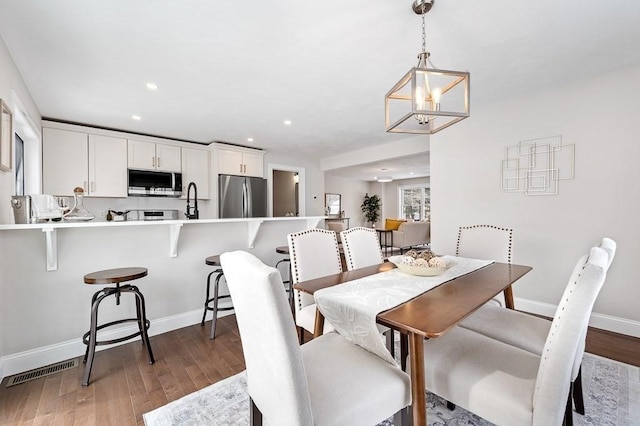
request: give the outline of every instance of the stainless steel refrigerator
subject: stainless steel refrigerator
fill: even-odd
[[[238,218],[267,217],[267,180],[262,178],[227,175],[220,174],[219,179],[219,218]]]

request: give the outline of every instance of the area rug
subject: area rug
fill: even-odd
[[[623,426],[640,425],[640,368],[635,367],[586,353],[582,365],[583,386],[586,414],[582,416],[574,412],[574,425],[614,425]],[[246,389],[246,373],[242,372],[142,415],[146,426],[160,426],[179,425],[183,426],[208,425],[249,426],[249,404]],[[450,426],[467,425],[488,426],[490,423],[459,407],[452,411],[447,409],[445,401],[430,393],[426,393],[428,426],[446,425]],[[393,418],[383,421],[379,426],[393,426]]]

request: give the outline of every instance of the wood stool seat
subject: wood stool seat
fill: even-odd
[[[278,246],[280,247],[276,247],[276,252],[280,254],[284,254],[288,255],[290,254],[288,246]]]
[[[84,276],[84,282],[87,284],[110,284],[130,281],[141,278],[148,275],[148,271],[147,268],[139,267],[130,267],[126,268],[120,268],[104,270],[91,273]]]
[[[213,311],[213,315],[210,336],[211,341],[215,338],[217,319],[217,315],[219,311],[225,311],[232,310],[233,306],[218,307],[218,303],[220,299],[230,298],[230,295],[219,295],[219,282],[224,275],[221,266],[220,255],[214,255],[206,258],[205,261],[206,265],[218,267],[208,274],[207,281],[206,295],[205,299],[203,317],[202,316],[201,326],[204,326],[206,315],[208,311]],[[217,274],[214,282],[213,297],[210,297],[211,289],[211,277],[213,274]]]
[[[206,265],[213,266],[221,266],[220,260],[220,256],[218,255],[214,255],[206,258],[205,261]]]
[[[143,295],[136,286],[128,284],[120,284],[147,276],[148,272],[147,268],[139,267],[127,267],[97,271],[84,276],[84,282],[89,285],[102,284],[115,284],[115,287],[105,287],[92,295],[91,310],[91,321],[90,330],[83,335],[83,343],[87,346],[83,361],[86,365],[82,386],[88,386],[95,353],[96,346],[112,344],[122,342],[141,335],[142,344],[147,346],[150,365],[155,362],[147,331],[150,326],[150,321],[146,317],[146,309]],[[120,298],[123,293],[133,293],[136,300],[136,317],[121,319],[98,325],[98,309],[101,302],[109,296],[116,296],[116,305],[120,305]],[[97,332],[106,328],[128,322],[136,322],[139,330],[126,336],[108,340],[97,341]]]

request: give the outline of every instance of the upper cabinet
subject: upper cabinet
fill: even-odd
[[[208,149],[186,148],[182,147],[182,180],[183,184],[182,193],[182,198],[186,200],[189,182],[194,182],[196,185],[198,199],[210,199],[209,184],[209,161],[210,153]]]
[[[43,128],[43,193],[62,196],[73,196],[74,187],[82,187],[87,196],[104,197],[127,197],[127,143],[126,139],[96,135],[80,132],[49,128]]]
[[[178,146],[128,139],[128,167],[133,169],[152,170],[176,172],[181,172],[182,163],[181,160],[181,148]]]
[[[264,168],[263,161],[264,151],[250,150],[218,148],[218,170],[220,174],[227,174],[260,177],[264,177]]]

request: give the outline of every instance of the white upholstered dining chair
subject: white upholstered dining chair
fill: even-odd
[[[504,263],[511,263],[513,237],[513,229],[491,225],[459,226],[456,248],[456,256],[471,258],[494,260],[494,261]],[[501,294],[492,299],[495,303],[505,307],[504,296]]]
[[[543,351],[546,339],[552,324],[549,320],[518,311],[502,308],[495,305],[487,304],[464,320],[460,326],[540,356]],[[581,375],[581,365],[585,350],[587,328],[584,328],[584,334],[579,340],[571,376],[571,391],[576,411],[580,414],[585,414]],[[599,247],[605,250],[607,254],[606,273],[615,256],[616,250],[616,241],[606,237],[601,240]]]
[[[288,239],[292,279],[292,284],[342,272],[342,267],[337,239],[337,234],[333,231],[322,229],[310,229],[289,234]],[[302,344],[304,330],[314,334],[316,306],[313,296],[294,289],[294,306],[295,322],[299,330],[299,339]],[[322,333],[327,333],[335,329],[326,320]]]
[[[383,263],[384,259],[376,230],[372,228],[360,227],[354,227],[340,233],[346,266],[348,271],[369,266],[377,265]],[[394,332],[390,328],[378,325],[378,330],[386,336],[386,346],[393,355],[394,352]]]
[[[372,228],[360,227],[355,227],[344,231],[340,232],[347,269],[350,271],[356,269],[378,264],[383,263],[384,260],[376,230]]]
[[[282,290],[282,281],[279,272],[247,252],[237,251],[221,254],[221,263],[234,304],[245,360],[251,408],[251,422],[253,426],[261,425],[263,416],[270,425],[287,426],[314,425],[374,425],[401,411],[411,403],[410,377],[397,367],[352,343],[336,333],[327,333],[299,347],[289,306]],[[396,419],[400,424],[404,416],[398,415]]]
[[[600,247],[593,247],[590,252],[579,260],[568,283],[546,337],[541,356],[462,327],[456,327],[441,337],[425,341],[425,371],[427,388],[434,393],[498,425],[560,425],[564,421],[571,425],[572,413],[570,399],[570,378],[581,340],[585,335],[593,305],[604,282],[609,262],[607,251]]]

